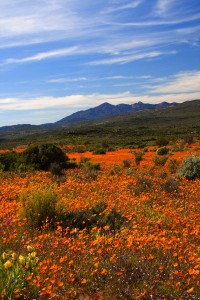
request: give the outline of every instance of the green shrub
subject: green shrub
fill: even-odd
[[[138,177],[137,180],[136,186],[134,192],[136,196],[138,196],[143,193],[149,191],[147,190],[151,189],[152,185],[152,183],[148,178],[141,176],[143,177]]]
[[[131,161],[127,159],[123,160],[123,165],[124,167],[129,168],[131,165]]]
[[[165,155],[169,152],[169,148],[168,148],[165,146],[158,148],[157,151],[157,155]]]
[[[92,154],[106,154],[106,150],[103,148],[98,148],[92,152],[94,153]]]
[[[198,179],[200,179],[200,156],[197,156],[193,155],[184,159],[182,165],[179,170],[178,174],[182,177],[182,176],[189,180]]]
[[[164,179],[167,177],[167,173],[164,171],[159,174],[158,175],[159,178]]]
[[[5,167],[0,161],[0,172],[3,171],[4,171]]]
[[[143,153],[139,152],[134,152],[135,157],[135,161],[136,165],[139,165],[143,158]]]
[[[168,168],[171,173],[175,173],[177,171],[178,165],[177,160],[175,159],[170,159],[170,160],[167,167],[168,167]]]
[[[29,225],[34,227],[38,227],[41,228],[47,220],[50,224],[54,219],[56,215],[57,195],[55,191],[53,186],[47,186],[43,187],[43,186],[39,188],[33,188],[33,189],[22,192],[20,196],[20,200],[22,207],[22,215],[26,218]]]
[[[186,143],[190,145],[193,143],[194,139],[194,137],[190,134],[189,134],[185,136],[184,139],[185,143]]]
[[[166,146],[169,144],[169,140],[165,137],[162,136],[157,138],[156,143],[159,147]]]
[[[172,152],[177,152],[181,151],[179,147],[175,144],[175,145],[172,146],[171,149]]]
[[[164,166],[168,158],[167,156],[157,156],[157,154],[154,158],[154,162],[155,166]]]
[[[79,166],[80,167],[83,169],[84,169],[85,175],[87,179],[90,179],[95,180],[97,178],[98,172],[100,169],[100,164],[97,162],[90,162],[90,158],[84,157],[82,157],[80,161]]]
[[[163,186],[163,188],[166,193],[171,193],[180,191],[179,190],[179,181],[177,181],[177,180],[173,178],[170,178],[166,180]]]
[[[17,154],[17,153],[13,151],[8,151],[10,152],[7,152],[0,154],[0,161],[3,171],[12,171],[16,169],[18,164],[18,160],[19,154]]]
[[[51,163],[50,166],[50,171],[52,176],[61,176],[63,175],[63,171],[59,164],[54,162],[55,163]]]
[[[90,208],[76,211],[63,212],[59,214],[58,215],[58,219],[60,223],[63,227],[67,227],[71,229],[75,228],[81,230],[86,229],[89,231],[93,228],[95,227],[104,229],[105,226],[108,226],[108,229],[115,232],[121,228],[126,219],[114,208],[111,208],[113,209],[107,211],[107,207],[108,207],[107,203],[103,201],[101,201],[96,204]]]
[[[69,159],[62,150],[54,145],[50,144],[41,144],[43,145],[39,145],[30,147],[23,152],[22,155],[23,160],[24,164],[25,164],[36,170],[47,170],[49,169],[51,164],[55,163],[59,164],[61,168],[67,168],[67,163]]]

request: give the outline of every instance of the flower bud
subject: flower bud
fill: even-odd
[[[9,260],[8,260],[4,263],[4,267],[7,269],[11,268],[12,266],[12,262]]]
[[[25,265],[26,264],[25,257],[21,255],[19,257],[19,262],[21,265]]]
[[[17,259],[17,255],[14,251],[12,254],[12,259],[15,260]]]
[[[2,258],[4,260],[6,260],[7,256],[8,255],[4,252],[3,251]]]
[[[32,252],[33,251],[33,247],[29,245],[27,247],[28,252]]]
[[[31,257],[34,258],[38,255],[37,254],[35,251],[31,253]]]

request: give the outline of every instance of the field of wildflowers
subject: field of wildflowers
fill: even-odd
[[[52,178],[50,172],[38,171],[23,173],[1,172],[0,177],[0,291],[1,299],[103,299],[107,300],[128,299],[170,299],[175,300],[200,299],[199,269],[200,265],[199,246],[199,219],[200,179],[190,180],[177,177],[177,171],[184,158],[193,154],[200,156],[200,143],[195,143],[181,151],[168,151],[164,164],[154,164],[157,153],[157,147],[133,150],[141,155],[141,161],[135,161],[136,156],[132,149],[121,149],[104,154],[80,153],[69,153],[69,158],[75,158],[77,162],[86,157],[92,162],[100,162],[100,170],[95,170],[95,177],[83,168],[68,169],[62,178]],[[51,196],[54,202],[52,209]]]

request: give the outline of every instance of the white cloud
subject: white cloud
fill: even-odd
[[[76,52],[77,54],[78,47],[72,47],[68,48],[60,49],[57,50],[45,52],[42,52],[35,55],[19,59],[11,58],[6,59],[4,62],[4,64],[9,64],[24,63],[28,62],[39,61],[50,58],[59,57],[63,56],[74,55]]]
[[[151,93],[162,94],[166,93],[167,94],[173,93],[172,94],[176,93],[180,94],[180,90],[182,94],[183,93],[191,93],[200,92],[200,71],[190,71],[188,72],[184,72],[171,76],[170,77],[166,79],[166,82],[160,85],[149,87]]]
[[[89,80],[85,77],[81,77],[77,78],[61,78],[51,79],[46,82],[53,83],[61,83],[74,82],[85,81]]]
[[[118,11],[129,9],[134,9],[140,5],[143,1],[144,0],[134,0],[136,1],[132,1],[122,5],[119,5],[118,1],[116,6],[111,6],[103,10],[102,13],[112,13]]]
[[[168,13],[168,12],[174,5],[177,1],[178,0],[157,0],[156,6],[155,9],[155,13],[159,15],[164,16],[162,15]]]
[[[116,22],[111,22],[110,24],[121,26],[125,26],[142,27],[154,26],[167,25],[174,25],[188,22],[198,20],[200,19],[200,14],[198,13],[199,14],[194,14],[190,16],[186,16],[184,17],[180,16],[173,19],[171,18],[167,19],[163,19],[153,20],[149,19],[148,21],[142,21],[144,22],[139,21],[131,22],[122,22],[124,23]]]
[[[150,95],[136,96],[129,92],[120,93],[116,94],[97,94],[79,95],[75,95],[60,97],[54,97],[50,96],[34,98],[30,99],[14,98],[10,98],[0,99],[0,108],[1,112],[6,111],[27,111],[38,110],[59,109],[66,110],[66,116],[68,110],[73,111],[81,110],[87,107],[94,107],[104,102],[108,102],[112,104],[117,104],[124,103],[131,104],[136,102],[141,101],[145,103],[159,103],[164,101],[171,102],[181,102],[189,100],[200,99],[200,91],[198,92],[194,92],[186,93],[182,92],[178,94],[174,93],[171,93],[163,95]]]
[[[145,59],[150,59],[161,56],[162,55],[167,55],[176,54],[176,51],[162,52],[157,51],[153,51],[153,52],[142,53],[140,54],[126,55],[113,58],[108,58],[94,61],[87,63],[90,65],[102,65],[119,64],[124,64],[138,60]]]

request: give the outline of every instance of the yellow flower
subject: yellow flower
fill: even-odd
[[[19,257],[19,262],[21,265],[25,265],[26,264],[25,257],[21,255]]]
[[[35,251],[31,253],[31,257],[34,258],[38,255],[37,254]]]
[[[7,269],[11,268],[12,266],[12,262],[9,260],[8,260],[4,263],[4,267]]]
[[[7,256],[8,255],[4,252],[3,251],[2,258],[4,260],[6,260]]]
[[[33,251],[33,247],[29,245],[27,247],[28,252],[32,252]]]
[[[12,259],[15,260],[17,259],[17,255],[14,251],[12,254]]]

